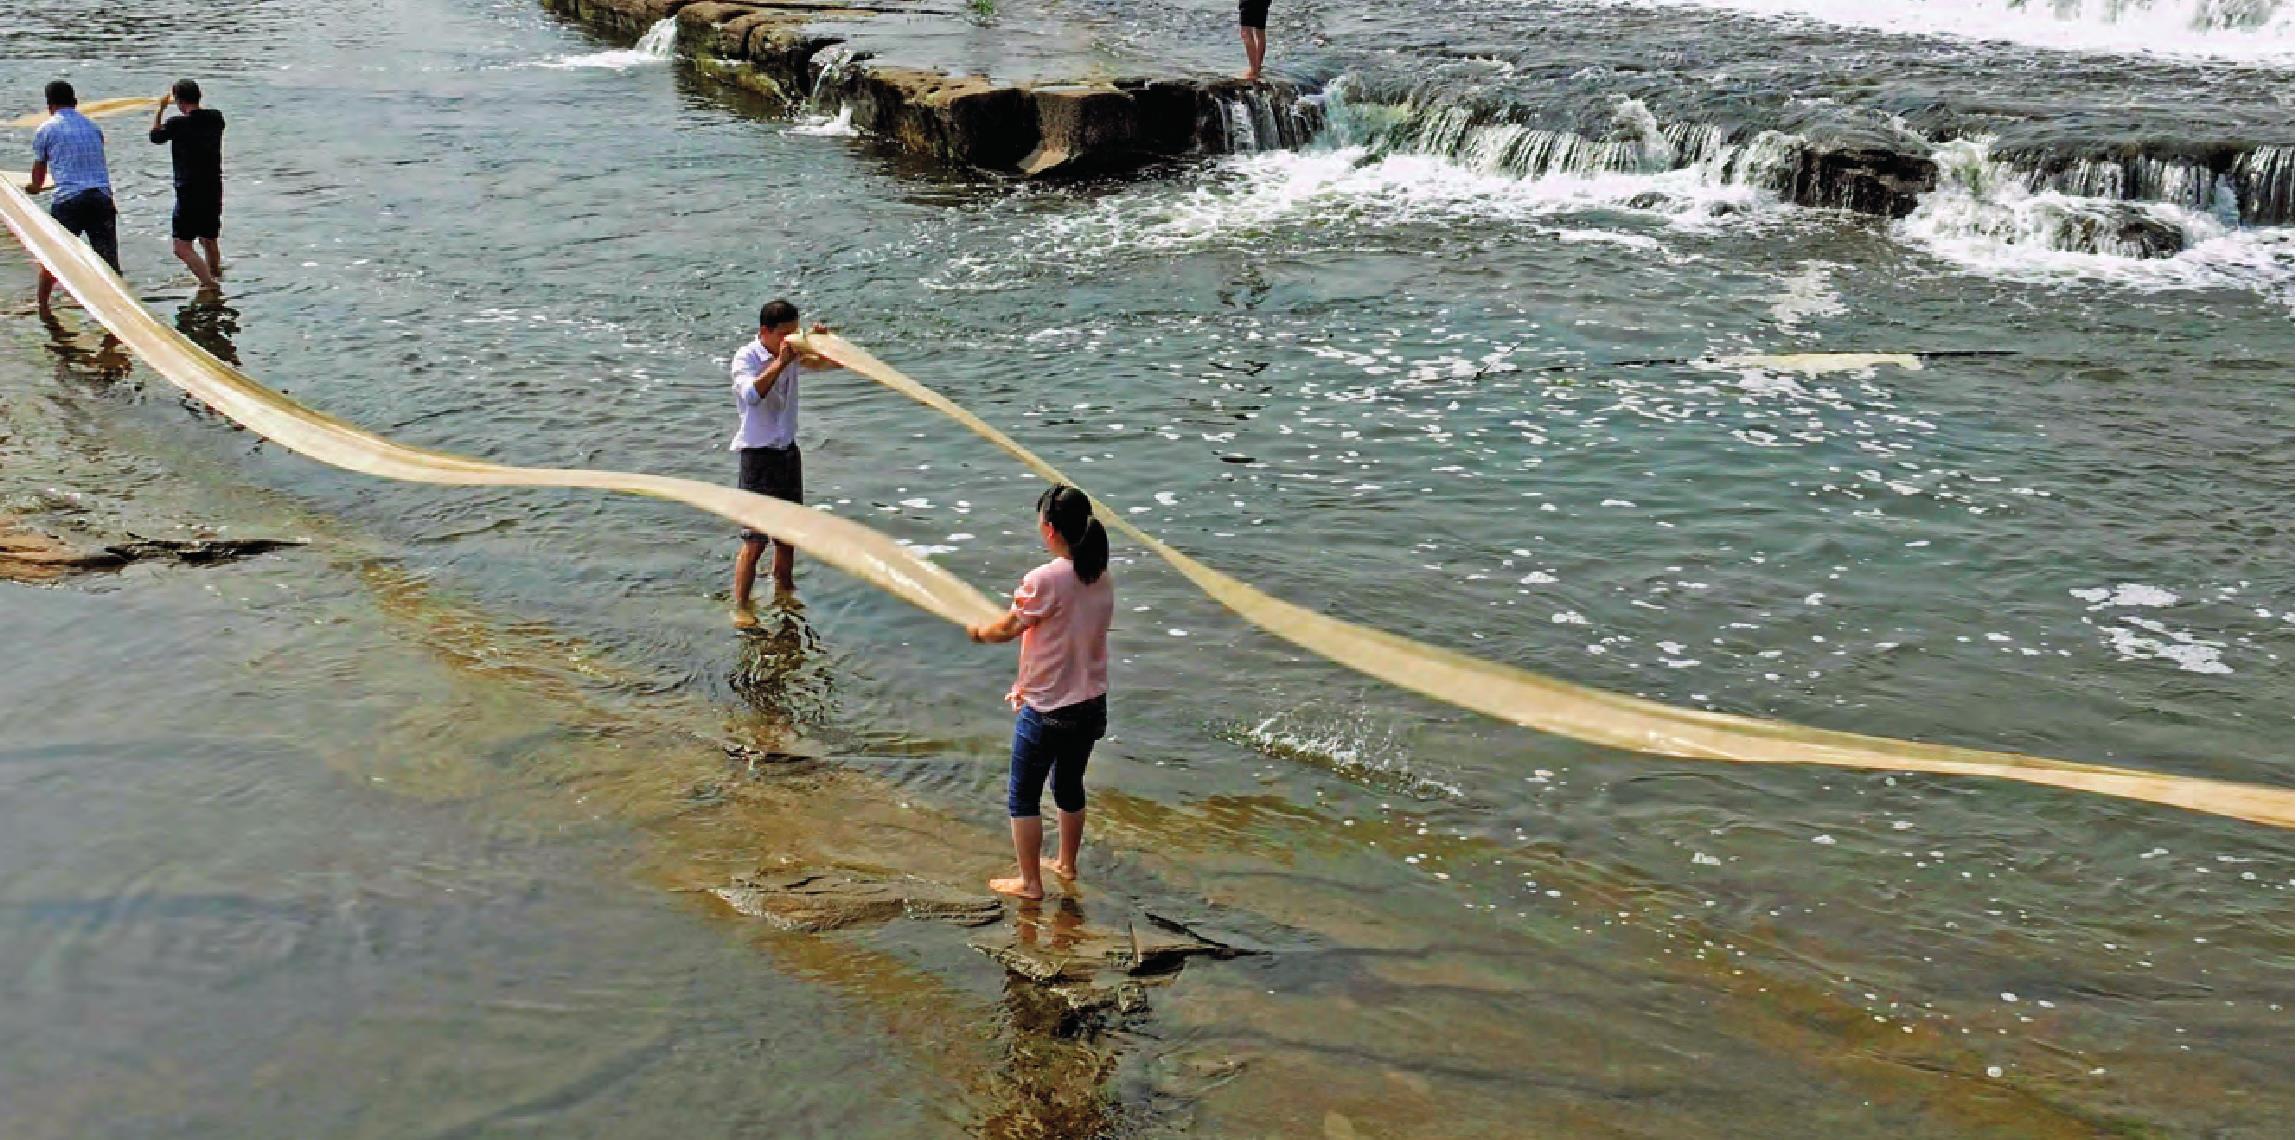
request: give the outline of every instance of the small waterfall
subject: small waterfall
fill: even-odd
[[[1224,153],[1250,153],[1259,151],[1300,149],[1308,144],[1323,127],[1322,99],[1314,96],[1303,97],[1286,88],[1257,87],[1216,93],[1212,106],[1217,115],[1211,148]],[[1200,139],[1209,132],[1199,132]]]
[[[2120,160],[2081,159],[2054,171],[2035,172],[2026,178],[2030,190],[2053,190],[2070,195],[2119,200],[2144,200],[2168,202],[2203,212],[2217,208],[2219,189],[2217,175],[2204,165],[2139,156]]]
[[[1621,173],[1653,174],[1689,168],[1705,171],[1709,182],[1779,188],[1803,144],[1799,136],[1766,131],[1744,145],[1733,145],[1725,128],[1703,123],[1663,124],[1638,100],[1622,99],[1614,106],[1612,130],[1598,137],[1532,126],[1500,112],[1440,101],[1440,97],[1416,94],[1399,104],[1358,103],[1344,80],[1335,81],[1323,94],[1324,142],[1337,146],[1362,146],[1374,158],[1405,154],[1440,157],[1477,172],[1527,179]]]
[[[1837,196],[1864,185],[1831,173],[1831,155],[1800,134],[1769,130],[1736,135],[1718,124],[1662,121],[1639,100],[1618,99],[1607,130],[1582,132],[1532,125],[1527,108],[1477,101],[1454,90],[1421,87],[1388,102],[1360,99],[1351,77],[1340,77],[1320,93],[1293,100],[1258,91],[1221,96],[1217,122],[1205,124],[1214,149],[1243,152],[1309,147],[1358,151],[1364,164],[1399,156],[1431,156],[1479,174],[1526,180],[1611,177],[1595,194],[1611,195],[1629,208],[1720,215],[1749,208],[1744,191],[1795,202],[1875,211]],[[2146,156],[2074,159],[1996,155],[1987,139],[1928,144],[1905,131],[1902,138],[1937,165],[1937,186],[1913,199],[1927,170],[1912,155],[1885,171],[1908,184],[1906,236],[1994,257],[2076,254],[2140,260],[2165,259],[2248,226],[2289,223],[2296,147],[2264,147],[2211,162]],[[1646,184],[1615,181],[1621,176],[1646,176]]]
[[[1723,148],[1709,163],[1720,168],[1719,180],[1725,184],[1748,186],[1781,193],[1786,187],[1807,145],[1803,136],[1767,129],[1740,146]]]
[[[657,21],[639,40],[632,50],[646,59],[669,60],[674,54],[677,35],[677,21],[674,16]]]
[[[2296,222],[2296,195],[2292,195],[2292,183],[2296,183],[2296,148],[2280,146],[2259,147],[2241,156],[2226,177],[2231,184],[2241,219],[2251,224],[2287,225]]]
[[[1910,235],[1935,244],[1983,243],[1999,249],[2078,253],[2142,259],[2172,257],[2192,243],[2195,229],[2207,228],[2208,218],[2165,198],[2158,202],[2133,203],[2105,194],[2086,195],[2049,184],[2051,180],[1995,159],[1986,139],[1962,139],[1939,144],[1933,153],[1940,182],[1903,224]],[[2093,189],[2126,188],[2101,166],[2084,175]],[[2188,196],[2198,192],[2174,178],[2166,186]]]
[[[812,84],[807,97],[807,105],[818,110],[824,109],[825,97],[834,92],[835,87],[847,74],[860,57],[850,45],[841,42],[827,45],[812,55],[810,62],[814,72]]]
[[[1222,97],[1227,127],[1228,150],[1239,153],[1254,152],[1263,149],[1256,126],[1256,119],[1245,99]]]
[[[1612,143],[1633,148],[1633,169],[1645,172],[1655,172],[1673,169],[1677,164],[1677,149],[1665,130],[1661,129],[1654,113],[1638,100],[1622,97],[1614,107],[1616,123],[1611,139]]]
[[[666,18],[654,23],[632,48],[590,53],[537,63],[532,66],[560,69],[598,69],[621,70],[658,64],[674,58],[678,24],[674,18]]]
[[[845,100],[842,88],[846,79],[853,73],[854,65],[868,56],[841,42],[826,45],[813,54],[807,62],[812,71],[812,81],[797,116],[798,124],[788,129],[790,134],[832,137],[854,137],[860,133],[853,123],[854,109]]]
[[[2118,201],[2164,203],[2249,224],[2284,225],[2292,222],[2290,185],[2296,166],[2291,160],[2292,148],[2272,146],[2242,153],[2218,170],[2198,162],[2142,156],[2045,163],[2022,174],[2028,190]]]

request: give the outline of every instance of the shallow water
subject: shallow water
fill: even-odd
[[[542,67],[614,50],[521,4],[411,0],[351,10],[280,0],[185,24],[176,8],[115,6],[86,19],[0,2],[9,90],[67,71],[90,96],[132,93],[189,57],[231,121],[233,317],[199,324],[272,385],[388,435],[505,461],[725,475],[723,364],[761,299],[781,292],[1070,468],[1164,538],[1279,595],[1438,643],[1621,691],[1834,727],[2265,782],[2286,780],[2291,715],[2287,234],[2219,219],[2227,245],[2160,263],[1975,242],[1930,211],[1896,224],[1792,207],[1684,170],[1527,179],[1351,141],[1210,160],[1146,181],[1070,189],[1013,188],[920,169],[870,142],[775,118],[667,63]],[[743,649],[723,632],[724,527],[672,506],[570,495],[390,486],[314,466],[185,412],[157,377],[105,382],[24,316],[0,325],[7,496],[74,495],[95,518],[196,521],[318,537],[310,555],[0,593],[7,625],[41,653],[0,670],[9,708],[0,908],[6,1132],[373,1133],[789,1129],[996,1131],[1029,1095],[969,1087],[959,1065],[999,1023],[995,979],[914,948],[841,970],[667,892],[786,840],[767,819],[688,810],[717,742],[799,725],[838,754],[844,795],[940,812],[961,849],[994,856],[1006,656],[818,570],[786,640]],[[1121,549],[1117,733],[1095,765],[1115,893],[1196,899],[1281,952],[1189,972],[1163,994],[1110,1086],[1134,1129],[1402,1132],[1446,1102],[1460,1132],[2079,1134],[2110,1126],[2277,1136],[2290,1118],[2287,837],[2162,809],[1992,784],[1712,766],[1611,755],[1480,721],[1297,658]],[[806,443],[813,501],[909,540],[987,589],[1028,567],[1030,482],[982,443],[867,384],[810,378]],[[189,287],[164,261],[165,155],[111,126],[130,274],[170,312]],[[1777,351],[2015,350],[1839,376],[1600,363]],[[2169,122],[2192,96],[2171,64],[2080,57],[2152,84]],[[1897,49],[1972,84],[1968,47]],[[1730,53],[1760,42],[1762,25],[1701,13]],[[849,841],[850,858],[893,860],[890,823]]]

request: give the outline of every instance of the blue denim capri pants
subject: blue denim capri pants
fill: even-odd
[[[1008,815],[1012,818],[1040,817],[1040,796],[1049,775],[1055,805],[1064,812],[1081,812],[1085,806],[1083,776],[1094,745],[1107,731],[1107,701],[1105,695],[1046,712],[1024,705],[1015,722],[1008,787]]]

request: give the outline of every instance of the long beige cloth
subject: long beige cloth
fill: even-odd
[[[341,468],[387,478],[432,484],[583,488],[626,492],[683,502],[785,540],[820,559],[949,621],[966,624],[995,619],[1003,610],[944,569],[905,550],[887,536],[845,519],[771,498],[689,479],[608,471],[505,466],[395,443],[302,405],[266,387],[198,347],[141,305],[120,279],[87,246],[64,231],[8,178],[0,178],[0,217],[34,256],[58,277],[91,314],[162,375],[231,419],[297,453]]]
[[[1571,684],[1339,620],[1272,597],[1166,545],[1105,509],[1103,520],[1158,555],[1212,598],[1266,631],[1358,672],[1451,704],[1548,733],[1629,751],[1699,760],[1816,765],[1999,778],[2142,800],[2287,828],[2295,824],[2296,792],[2274,788],[1861,735],[1671,706]],[[92,314],[164,377],[246,427],[309,458],[366,474],[421,483],[582,488],[621,491],[680,501],[783,538],[824,561],[960,626],[991,620],[1003,611],[966,584],[865,526],[784,502],[694,480],[606,471],[511,467],[398,444],[291,401],[207,353],[143,307],[113,272],[22,193],[20,177],[0,177],[0,219]],[[1049,481],[1073,482],[1055,467],[963,408],[837,336],[804,337],[803,346],[936,410],[989,440]]]
[[[1100,509],[1101,520],[1153,552],[1216,601],[1271,634],[1357,672],[1456,706],[1544,732],[1628,751],[1698,760],[1809,765],[2001,778],[2152,802],[2290,828],[2296,791],[1834,731],[1735,715],[1687,709],[1565,682],[1334,618],[1276,598],[1181,553],[1131,524],[1120,511]],[[805,337],[805,347],[934,409],[982,436],[1049,481],[1074,484],[1063,472],[962,407],[835,335]]]
[[[122,97],[80,103],[77,108],[83,116],[93,119],[110,117],[136,111],[154,109],[159,103],[158,97]],[[9,121],[4,125],[14,128],[35,128],[43,124],[50,116],[48,112],[43,111],[25,115]]]

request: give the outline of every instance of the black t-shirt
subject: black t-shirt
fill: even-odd
[[[150,132],[152,143],[171,143],[174,183],[178,189],[221,191],[222,141],[226,121],[220,112],[204,107],[166,120]]]

